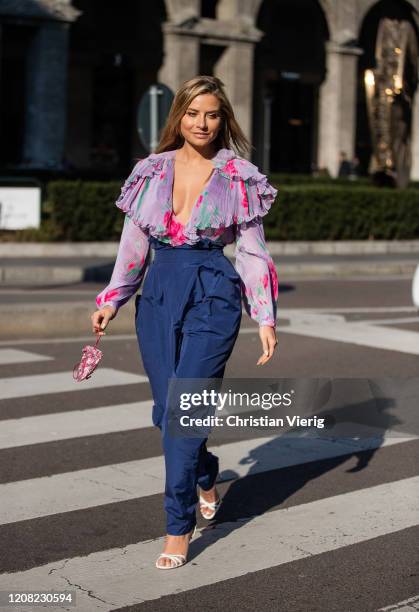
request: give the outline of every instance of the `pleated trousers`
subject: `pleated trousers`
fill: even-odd
[[[168,425],[168,395],[170,379],[222,379],[227,361],[233,349],[239,331],[242,313],[241,306],[241,278],[223,252],[223,245],[205,238],[193,245],[172,246],[150,236],[150,245],[154,252],[154,257],[145,279],[142,293],[136,297],[136,329],[142,361],[152,389],[153,401],[152,421],[160,429],[165,463],[165,484],[164,503],[167,519],[167,534],[182,535],[192,530],[196,523],[197,486],[207,491],[214,486],[219,470],[219,459],[205,446],[209,437],[171,435]]]

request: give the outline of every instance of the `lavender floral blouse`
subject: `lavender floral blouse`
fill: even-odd
[[[224,245],[236,242],[235,267],[242,280],[242,298],[246,313],[260,325],[276,326],[276,303],[278,295],[278,280],[275,266],[267,250],[261,218],[266,215],[275,199],[277,192],[268,182],[266,176],[260,173],[255,165],[237,155],[231,149],[220,149],[212,159],[214,170],[207,184],[195,202],[189,221],[185,225],[177,222],[172,209],[172,193],[175,150],[150,155],[138,162],[123,186],[116,205],[126,213],[117,256],[110,282],[96,297],[97,308],[112,304],[117,310],[140,288],[149,260],[149,235],[173,246],[196,243],[203,237],[213,240],[221,241]]]

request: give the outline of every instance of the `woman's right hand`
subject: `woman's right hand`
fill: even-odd
[[[91,315],[91,319],[93,328],[93,333],[100,335],[105,335],[104,329],[106,328],[110,320],[112,320],[116,315],[117,311],[115,307],[110,305],[107,305],[97,310]]]

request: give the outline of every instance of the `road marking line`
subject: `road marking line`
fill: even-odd
[[[365,323],[369,325],[381,325],[396,324],[415,323],[419,322],[419,317],[402,317],[398,318],[388,319],[383,319],[369,320],[369,319],[361,321],[350,321],[351,324],[358,324]]]
[[[42,355],[35,353],[27,351],[10,348],[0,349],[0,365],[4,365],[22,363],[45,361],[53,360],[53,358],[49,356]]]
[[[413,306],[389,306],[385,307],[342,307],[320,308],[309,308],[303,307],[301,308],[287,309],[287,312],[294,312],[305,311],[315,313],[363,313],[361,312],[370,313],[405,312],[418,312],[417,308]],[[285,311],[283,310],[278,312],[278,314]]]
[[[164,461],[162,456],[125,462],[2,484],[0,486],[0,524],[4,524],[129,500],[163,493],[165,486]],[[299,439],[295,437],[277,436],[240,441],[211,448],[220,459],[220,463],[224,469],[220,475],[220,481],[225,481],[248,475],[344,455],[355,454],[362,450],[383,447],[418,439],[416,435],[404,438],[393,437],[356,439]]]
[[[413,597],[397,603],[392,605],[387,606],[379,609],[375,612],[414,612],[419,610],[419,595],[414,597]]]
[[[289,309],[278,309],[278,317],[283,318],[289,317],[294,313],[298,314],[305,313],[326,313],[365,313],[408,312],[417,313],[417,309],[413,306],[396,306],[394,307],[354,307],[322,308],[305,308],[305,307]],[[85,335],[76,337],[69,337],[33,339],[12,339],[0,341],[0,346],[21,345],[56,344],[92,341],[92,335]],[[113,334],[110,332],[106,337],[106,342],[113,341],[133,340],[137,341],[137,337],[135,333],[129,334]],[[255,325],[249,327],[242,328],[241,332],[248,333],[257,333],[259,328]],[[282,330],[282,327],[276,327]]]
[[[46,374],[5,378],[0,379],[0,400],[46,394],[85,390],[95,388],[143,383],[148,381],[148,377],[118,370],[111,368],[98,368],[94,373],[90,379],[77,383],[73,378],[72,371],[59,372]]]
[[[294,323],[292,320],[290,326],[281,328],[281,333],[295,334],[324,340],[335,341],[341,343],[353,344],[365,347],[404,353],[415,355],[419,355],[419,333],[407,330],[379,327],[376,325],[369,325],[368,322],[344,323],[334,323],[331,321],[326,325],[320,321],[316,324],[314,321],[306,324]]]
[[[116,432],[153,427],[152,416],[153,400],[147,400],[130,403],[50,414],[31,416],[15,419],[2,420],[0,428],[0,449],[13,448],[30,445],[95,435],[99,435]]]
[[[79,557],[67,558],[24,571],[0,574],[0,589],[20,591],[45,590],[75,590],[77,610],[109,610],[192,590],[314,556],[319,555],[401,531],[418,524],[419,490],[419,477],[412,477],[269,512],[233,522],[219,524],[208,530],[200,530],[190,546],[188,564],[174,572],[161,576],[153,564],[163,547],[163,538],[136,543],[120,548],[114,548]]]

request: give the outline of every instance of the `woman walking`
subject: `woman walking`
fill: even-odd
[[[212,519],[221,503],[215,484],[219,470],[218,458],[207,450],[205,437],[170,436],[167,424],[169,379],[222,378],[239,332],[243,302],[247,314],[258,323],[263,352],[256,365],[262,365],[271,358],[277,343],[275,331],[278,284],[275,267],[266,247],[261,218],[269,211],[277,192],[255,166],[231,150],[231,143],[242,154],[251,147],[236,121],[220,80],[216,77],[199,76],[184,83],[176,94],[157,150],[137,163],[122,189],[116,204],[126,214],[117,256],[110,283],[96,298],[97,309],[92,315],[93,332],[100,335],[121,306],[138,290],[148,268],[142,292],[136,299],[136,329],[140,352],[153,394],[153,423],[161,430],[166,472],[164,505],[167,516],[167,533],[164,551],[156,561],[156,568],[167,569],[178,567],[186,562],[188,547],[196,525],[196,506],[199,500],[202,517]],[[236,242],[236,262],[234,267],[223,253],[223,246]],[[150,265],[150,248],[154,249],[154,259]]]

